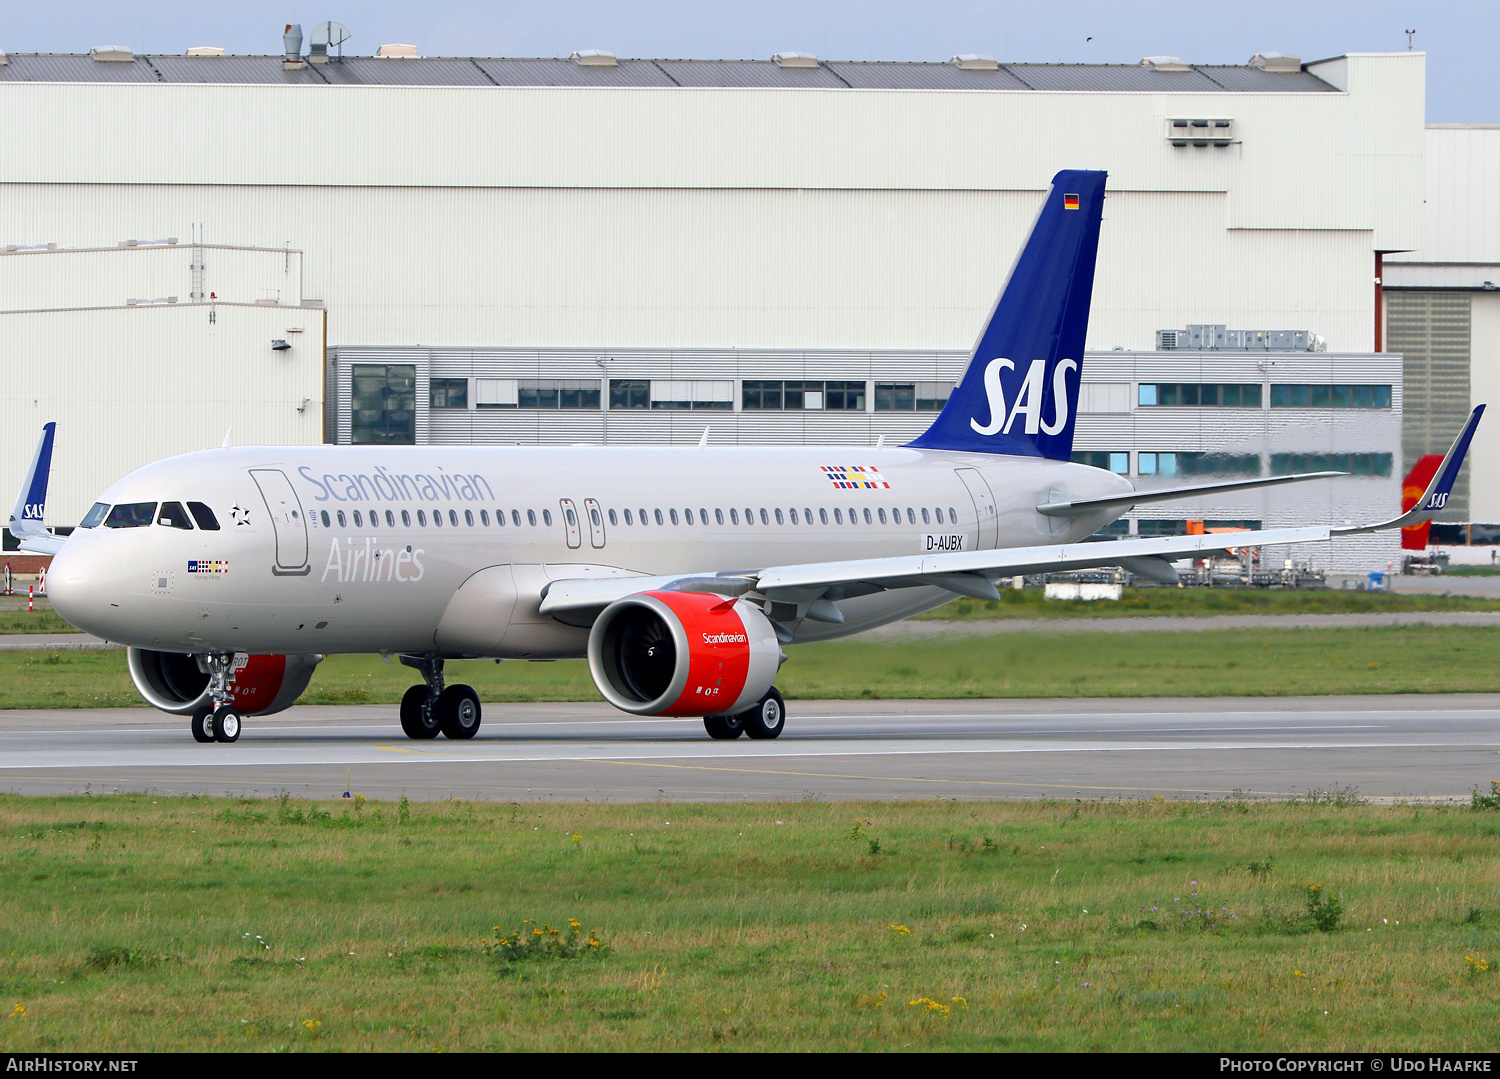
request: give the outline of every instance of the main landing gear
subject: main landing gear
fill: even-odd
[[[193,713],[190,729],[196,742],[203,743],[214,742],[231,743],[237,741],[241,733],[242,721],[240,713],[230,702],[231,698],[228,687],[234,671],[232,653],[204,654],[198,657],[199,668],[209,674],[208,692],[211,703],[202,706]]]
[[[451,739],[470,739],[477,733],[481,722],[481,705],[476,691],[470,686],[459,684],[444,687],[444,662],[441,658],[401,655],[400,662],[421,672],[425,684],[412,686],[404,694],[400,708],[400,718],[403,731],[410,739],[432,739],[440,733]]]
[[[756,704],[749,709],[733,715],[704,717],[704,725],[709,737],[720,740],[731,740],[737,738],[743,733],[754,739],[768,740],[778,738],[785,726],[785,706],[783,696],[773,686]]]

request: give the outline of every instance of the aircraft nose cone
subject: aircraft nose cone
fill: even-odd
[[[98,621],[102,583],[89,570],[89,559],[81,556],[78,550],[70,541],[53,558],[48,568],[46,580],[48,598],[57,614],[74,626],[87,632],[98,632],[98,628],[90,628],[90,624]]]

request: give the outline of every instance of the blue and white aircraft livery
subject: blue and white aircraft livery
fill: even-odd
[[[1146,577],[1175,582],[1171,561],[1233,547],[1306,542],[1417,523],[1443,507],[1484,407],[1476,408],[1415,510],[1380,523],[1095,543],[1080,542],[1139,503],[1340,475],[1330,472],[1141,491],[1116,474],[1070,462],[1105,183],[1104,172],[1058,172],[956,389],[929,430],[904,447],[244,447],[195,452],[141,468],[111,486],[67,540],[45,530],[44,507],[55,426],[48,423],[8,526],[28,550],[55,552],[47,583],[56,611],[78,628],[127,645],[130,673],[146,702],[187,717],[198,741],[234,742],[245,716],[274,713],[294,703],[327,653],[395,654],[421,675],[399,707],[402,727],[411,738],[471,738],[480,727],[481,704],[472,687],[444,682],[445,660],[477,657],[535,659],[585,657],[603,698],[628,713],[701,716],[711,737],[776,738],[784,728],[785,704],[773,684],[788,645],[854,634],[967,596],[995,599],[998,577],[1117,564]]]

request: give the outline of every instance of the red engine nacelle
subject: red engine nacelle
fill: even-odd
[[[770,622],[761,611],[747,602],[699,592],[644,592],[622,598],[606,608],[592,626],[587,651],[592,677],[603,696],[615,707],[634,714],[697,716],[734,714],[753,705],[770,688],[784,656]]]
[[[252,655],[236,654],[234,676],[229,685],[232,705],[244,716],[273,714],[291,706],[306,688],[317,665],[323,657],[316,654]],[[147,650],[132,646],[127,649],[128,668],[134,684],[145,700],[154,707],[173,714],[190,714],[211,701],[208,694],[209,673],[199,668],[196,656]]]

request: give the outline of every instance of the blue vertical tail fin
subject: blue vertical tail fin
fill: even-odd
[[[55,421],[44,424],[28,473],[23,481],[8,523],[8,530],[16,539],[47,535],[45,524],[45,507],[56,425]]]
[[[1107,173],[1100,171],[1067,170],[1058,172],[974,349],[964,375],[930,429],[908,445],[919,448],[974,451],[1070,460]]]

